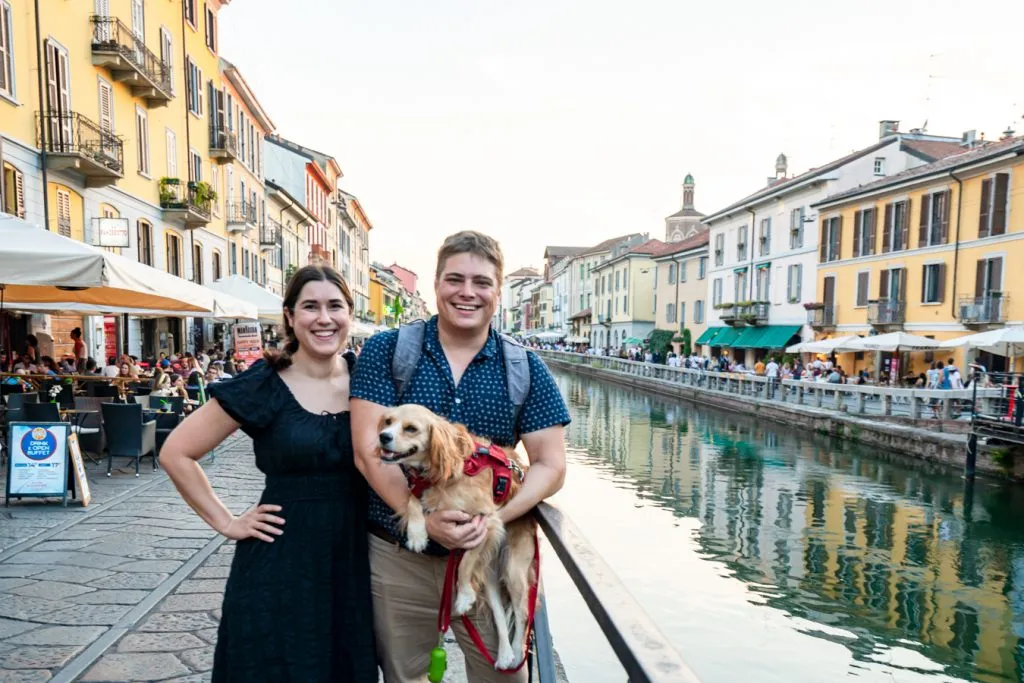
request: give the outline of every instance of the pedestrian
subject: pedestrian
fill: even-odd
[[[414,369],[400,388],[391,369],[401,330],[383,332],[368,339],[363,348],[352,384],[352,411],[357,463],[371,485],[370,521],[370,555],[376,640],[385,683],[419,683],[427,674],[431,651],[438,643],[437,621],[442,587],[436,578],[444,575],[448,550],[473,548],[484,540],[487,520],[455,511],[434,512],[425,516],[430,542],[423,554],[407,551],[393,511],[405,509],[411,493],[399,468],[383,464],[376,455],[378,419],[388,407],[408,403],[420,404],[504,448],[513,448],[521,437],[532,466],[521,490],[498,514],[505,522],[522,516],[561,487],[565,471],[564,426],[569,423],[568,411],[548,370],[537,355],[502,337],[490,325],[501,296],[503,256],[495,239],[471,230],[448,236],[438,252],[434,283],[438,314],[421,325],[422,339]],[[520,683],[528,679],[525,667],[514,673],[498,672],[479,651],[458,619],[451,626],[465,656],[469,681],[476,683]],[[496,632],[484,601],[479,599],[468,615],[478,630],[492,658],[497,652]],[[523,386],[504,361],[509,353],[524,354],[528,362],[514,365],[528,373],[529,389],[517,411],[509,387]]]
[[[82,339],[82,331],[80,327],[75,327],[70,331],[70,336],[73,341],[73,357],[75,368],[80,372],[84,369],[86,358],[85,342]]]
[[[377,683],[378,677],[374,646],[366,524],[366,484],[354,465],[349,414],[349,386],[354,355],[338,356],[348,338],[354,301],[347,285],[335,269],[311,265],[298,269],[289,282],[282,304],[287,342],[282,352],[270,351],[243,376],[209,385],[211,399],[173,431],[162,448],[160,461],[184,498],[211,527],[237,544],[225,592],[213,666],[212,681],[277,682],[281,681]],[[236,517],[216,496],[197,461],[239,428],[252,438],[257,466],[266,476],[266,487],[258,504]]]

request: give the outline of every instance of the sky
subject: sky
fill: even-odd
[[[1010,125],[1024,134],[1024,93],[1018,45],[1019,4],[1011,1],[891,0],[788,0],[778,3],[665,0],[361,0],[235,0],[220,13],[221,53],[239,68],[284,137],[335,156],[343,171],[342,188],[358,197],[374,227],[370,236],[370,258],[388,265],[396,262],[419,273],[421,294],[431,303],[436,250],[445,236],[462,229],[482,230],[502,242],[508,272],[524,265],[540,266],[545,245],[589,246],[615,235],[641,231],[663,239],[665,217],[681,207],[681,182],[688,171],[696,177],[696,209],[708,214],[764,186],[779,152],[787,154],[791,176],[877,141],[879,119],[899,119],[902,131],[927,124],[928,133],[959,136],[971,128],[995,140]]]

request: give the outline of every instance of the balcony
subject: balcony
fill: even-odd
[[[201,182],[182,184],[178,178],[165,178],[160,181],[160,203],[165,219],[169,221],[180,221],[186,229],[193,229],[207,225],[211,219],[211,212],[212,202],[216,199],[216,195],[207,183]]]
[[[260,246],[265,249],[280,246],[282,243],[282,227],[280,223],[272,218],[266,217],[260,227],[259,233],[260,235]]]
[[[148,107],[164,106],[173,97],[171,81],[171,65],[157,57],[134,32],[117,18],[94,15],[91,19],[93,26],[92,47],[92,64],[106,68],[114,80],[130,86],[133,96],[144,99]]]
[[[868,314],[867,312],[868,323],[877,328],[895,328],[902,327],[905,321],[906,313],[906,302],[901,300],[883,300],[868,301]]]
[[[75,112],[47,112],[37,114],[38,143],[47,153],[46,163],[49,170],[73,170],[85,176],[85,185],[90,188],[108,185],[123,177],[123,143],[120,137],[101,128],[98,124]]]
[[[740,318],[745,324],[755,326],[762,326],[768,323],[770,304],[769,302],[752,302],[748,304],[740,307]]]
[[[973,327],[982,327],[1006,323],[1006,311],[1008,304],[1008,296],[1000,292],[991,292],[987,295],[978,297],[972,296],[961,296],[959,300],[958,312],[958,319],[964,326]]]
[[[211,127],[210,134],[210,156],[215,159],[220,163],[225,163],[233,160],[238,159],[238,145],[237,136],[235,132],[222,126]]]
[[[255,204],[250,202],[241,201],[228,203],[227,208],[226,225],[229,233],[245,233],[258,226],[257,208]]]
[[[807,321],[809,326],[813,329],[821,331],[828,331],[836,329],[837,311],[837,306],[829,304],[821,304],[816,307],[808,307],[807,312]]]

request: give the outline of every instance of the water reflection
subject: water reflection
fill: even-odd
[[[703,556],[722,563],[766,605],[826,627],[813,635],[844,645],[863,666],[879,660],[880,654],[908,647],[924,657],[906,666],[924,674],[928,668],[959,680],[1021,681],[1024,626],[1024,490],[981,481],[972,495],[966,495],[961,480],[950,471],[890,458],[852,444],[803,433],[797,428],[706,410],[561,373],[556,378],[571,407],[570,445],[593,467],[608,468],[619,486],[630,486],[638,497],[670,510],[678,517],[700,520],[696,541]]]

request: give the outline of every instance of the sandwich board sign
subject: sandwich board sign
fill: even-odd
[[[68,437],[68,447],[70,459],[70,463],[74,474],[78,495],[83,507],[87,507],[91,499],[91,493],[87,477],[84,466],[84,462],[77,434],[71,433]]]
[[[9,462],[6,486],[6,506],[10,504],[11,497],[60,497],[67,506],[68,456],[68,441],[70,425],[66,423],[11,422],[9,426]]]

